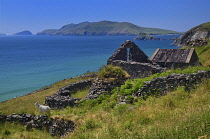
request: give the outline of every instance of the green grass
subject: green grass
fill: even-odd
[[[144,138],[148,139],[157,138],[181,138],[185,139],[192,138],[197,138],[209,134],[210,114],[210,108],[209,110],[210,103],[209,99],[210,93],[210,82],[209,80],[197,86],[197,88],[190,93],[186,92],[181,88],[173,92],[169,93],[169,95],[158,98],[150,97],[146,100],[138,99],[133,104],[129,104],[116,106],[114,105],[118,102],[118,98],[115,92],[110,96],[102,95],[96,100],[83,100],[78,107],[70,107],[60,110],[53,110],[50,116],[54,118],[56,117],[74,121],[77,126],[75,131],[64,138],[106,138],[110,139],[115,138],[129,139],[134,138]],[[41,96],[39,95],[49,92],[46,90],[32,97],[29,95],[5,102],[0,105],[1,113],[4,114],[16,112],[17,113],[21,112],[24,107],[26,112],[29,113],[39,114],[39,113],[32,103],[27,106],[25,105],[29,98],[31,102],[38,99],[43,100],[45,95]],[[33,129],[33,131],[26,131],[24,126],[17,124],[8,123],[4,124],[1,124],[0,132],[0,136],[6,138],[19,138],[23,137],[28,138],[42,138],[40,137],[51,138],[48,133]],[[51,89],[55,92],[58,87],[62,86],[63,83],[72,82],[64,80],[53,85]],[[85,95],[88,91],[88,89],[84,89],[74,94],[76,96]],[[7,108],[13,109],[9,111],[3,107],[14,101],[17,100]],[[184,73],[193,72],[197,68],[191,68],[191,70],[181,71]],[[16,107],[21,105],[23,105],[21,109]]]
[[[210,81],[206,81],[195,90],[190,93],[186,92],[181,88],[176,91],[172,92],[168,95],[157,99],[158,98],[151,97],[145,101],[140,101],[140,100],[133,105],[129,104],[117,106],[108,110],[103,108],[101,104],[97,105],[98,109],[84,106],[78,108],[79,112],[82,109],[87,111],[85,113],[77,114],[77,119],[76,121],[78,126],[74,133],[70,136],[73,138],[106,138],[110,139],[115,138],[120,138],[124,139],[131,138],[146,138],[150,139],[163,138],[181,138],[185,139],[192,138],[197,138],[200,136],[207,135],[210,133],[210,129],[209,125],[210,121],[210,111],[209,107],[210,103],[209,99],[210,91]],[[61,115],[67,115],[64,111],[59,113]],[[77,108],[73,108],[75,109],[71,111],[77,111]]]
[[[71,134],[64,138],[105,138],[109,139],[116,138],[128,139],[137,138],[147,139],[166,138],[183,138],[181,139],[197,138],[201,136],[208,135],[210,134],[210,108],[209,110],[210,103],[209,99],[210,93],[210,81],[207,80],[190,93],[186,92],[181,88],[173,92],[169,93],[169,95],[158,98],[151,97],[146,100],[139,100],[133,104],[120,105],[113,108],[108,108],[103,107],[103,102],[98,104],[91,107],[84,105],[77,107],[72,108],[68,107],[62,110],[55,110],[51,113],[56,117],[73,120],[77,125],[76,130]],[[10,123],[2,124],[1,123],[0,134],[1,137],[16,138],[26,137],[27,138],[39,138],[43,137],[47,138],[51,138],[48,133],[33,129],[33,131],[26,131],[24,126],[14,124]],[[103,101],[111,100],[105,97],[102,100]]]
[[[121,86],[121,89],[114,89],[111,95],[100,95],[100,97],[95,100],[84,100],[79,103],[79,106],[66,108],[61,110],[52,110],[51,115],[52,118],[57,118],[71,120],[77,125],[75,131],[63,138],[83,139],[96,138],[116,139],[114,138],[129,139],[137,138],[144,139],[172,139],[176,138],[187,139],[192,139],[201,137],[210,138],[210,103],[209,99],[210,95],[210,80],[207,80],[196,86],[194,90],[187,92],[182,88],[179,88],[172,92],[168,93],[168,95],[157,98],[151,96],[144,100],[140,98],[134,99],[132,97],[128,98],[134,101],[130,104],[120,105],[115,106],[119,101],[119,95],[126,95],[130,94],[142,86],[144,82],[154,78],[166,76],[172,73],[193,73],[199,70],[208,70],[210,45],[199,47],[200,48],[195,48],[202,63],[206,67],[192,67],[182,70],[181,69],[171,70],[163,73],[155,74],[146,78],[131,80],[127,80],[125,84]],[[37,93],[24,96],[1,103],[0,104],[0,114],[23,113],[40,114],[37,109],[33,104],[37,101],[43,103],[46,96],[54,94],[59,88],[71,83],[81,80],[85,80],[85,78],[77,77],[79,78],[68,79],[58,82],[48,87],[48,89],[38,91]],[[57,137],[51,137],[47,132],[34,129],[31,131],[26,131],[26,127],[15,123],[0,123],[0,138],[59,138]],[[72,97],[83,98],[87,95],[89,89],[86,88],[73,94]],[[104,73],[100,76],[105,77]]]
[[[199,47],[194,47],[196,51],[196,52],[198,55],[200,61],[204,67],[210,67],[210,59],[209,61],[210,57],[210,54],[209,56],[210,50],[210,40],[207,42],[209,42],[208,45]]]
[[[107,80],[111,79],[116,80],[123,80],[128,78],[131,76],[125,71],[121,69],[123,68],[111,65],[108,65],[104,67],[99,70],[98,76],[100,79]]]
[[[191,67],[181,70],[183,69],[172,69],[168,71],[161,73],[157,73],[149,77],[136,79],[132,80],[127,80],[124,85],[121,86],[119,91],[118,93],[125,96],[127,95],[131,95],[139,90],[144,84],[144,82],[149,81],[154,78],[163,77],[165,77],[169,75],[169,74],[176,73],[186,74],[198,72],[196,71],[201,70],[210,70],[210,68],[206,67],[202,67],[198,66],[199,67]]]
[[[38,101],[41,104],[43,104],[46,96],[49,96],[57,92],[58,89],[62,87],[71,83],[73,83],[77,82],[81,80],[86,80],[86,78],[78,77],[76,78],[70,79],[66,79],[55,83],[47,87],[48,89],[37,91],[36,93],[27,95],[13,99],[7,101],[2,103],[0,103],[0,114],[4,114],[19,113],[40,114],[39,113],[36,107],[34,105],[34,103]]]
[[[202,26],[201,30],[205,31],[209,31],[210,29],[210,22],[209,22],[202,24]]]
[[[72,94],[71,97],[78,98],[82,99],[86,97],[90,88],[91,87],[86,87],[88,88],[78,91],[77,92]]]
[[[36,139],[34,138],[38,139],[42,139],[45,138],[50,139],[54,137],[50,136],[48,132],[44,130],[42,131],[34,129],[30,131],[27,131],[25,126],[22,125],[18,123],[0,123],[0,138],[3,139],[25,139],[23,138],[30,139],[28,138],[33,139],[31,138]],[[54,138],[56,138],[55,136]]]

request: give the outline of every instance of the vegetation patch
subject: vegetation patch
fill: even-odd
[[[209,138],[210,136],[210,103],[209,99],[210,93],[210,80],[206,80],[200,84],[197,85],[194,90],[187,92],[181,87],[165,96],[157,98],[152,96],[150,96],[145,100],[141,98],[134,98],[129,96],[143,86],[145,81],[148,81],[154,78],[165,77],[173,73],[178,73],[187,74],[196,72],[199,70],[210,70],[208,67],[210,65],[209,58],[210,45],[199,47],[200,48],[195,48],[204,67],[190,67],[183,70],[179,69],[172,69],[169,71],[162,73],[155,74],[149,77],[145,78],[131,80],[127,80],[125,84],[112,90],[110,95],[101,94],[96,100],[83,100],[78,103],[79,105],[74,107],[70,107],[60,110],[51,110],[51,117],[54,118],[69,120],[73,121],[77,125],[74,132],[64,137],[65,138],[105,138],[109,139],[116,138],[126,139],[139,138],[145,139],[170,138],[181,138],[185,139],[202,137]],[[43,90],[38,91],[35,93],[14,99],[1,103],[0,108],[0,114],[22,113],[39,114],[38,109],[33,105],[37,101],[43,103],[46,96],[49,96],[57,92],[59,88],[71,83],[78,82],[87,78],[77,77],[79,78],[68,79],[58,82]],[[50,136],[47,132],[34,129],[27,131],[25,126],[13,123],[0,123],[0,138],[59,138]],[[122,70],[112,66],[101,69],[98,76],[104,80],[109,80],[116,81],[117,77],[119,79],[128,77],[128,75]],[[90,89],[86,88],[73,94],[76,97],[84,98]],[[121,96],[127,96],[126,100],[130,101],[130,104],[118,105]]]
[[[111,65],[106,65],[108,66],[103,67],[99,70],[98,77],[106,82],[106,81],[117,82],[123,80],[124,80],[130,77],[130,75],[120,67],[115,66]]]
[[[149,77],[136,79],[132,80],[127,80],[125,83],[125,85],[123,85],[119,88],[117,93],[125,96],[130,95],[131,95],[136,92],[143,86],[146,81],[149,81],[155,78],[161,77],[165,77],[173,73],[179,74],[177,73],[184,74],[194,73],[197,72],[199,70],[210,70],[210,68],[206,67],[188,67],[188,68],[181,70],[183,69],[172,69],[168,71],[161,73],[157,73]]]

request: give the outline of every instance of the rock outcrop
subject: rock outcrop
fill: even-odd
[[[151,35],[149,35],[145,33],[139,33],[139,35],[135,38],[133,39],[136,40],[160,40],[160,38],[157,38]]]
[[[197,39],[195,40],[194,40],[187,42],[186,46],[192,47],[197,46],[203,46],[208,44],[208,41],[206,40],[201,39]]]
[[[209,22],[202,24],[191,29],[178,38],[173,42],[173,44],[178,45],[180,47],[186,46],[188,44],[192,41],[201,40],[210,39],[210,22]],[[199,46],[201,46],[200,43]]]

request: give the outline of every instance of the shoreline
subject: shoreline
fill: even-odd
[[[97,76],[97,74],[93,72],[89,73],[91,74],[85,73],[78,76],[67,78],[56,82],[51,84],[51,85],[46,86],[34,91],[28,93],[17,97],[13,98],[0,102],[0,104],[7,102],[11,100],[26,96],[30,95],[35,94],[48,89],[53,88],[53,85],[60,82],[67,80],[69,80],[77,78],[85,78],[83,79],[89,78],[93,78]],[[87,74],[89,75],[84,75]]]

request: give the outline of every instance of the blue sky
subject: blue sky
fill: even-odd
[[[210,22],[210,12],[209,8],[210,4],[210,0],[0,0],[0,33],[12,34],[18,32],[25,30],[29,30],[33,33],[36,33],[45,29],[56,29],[61,27],[66,24],[73,23],[78,23],[86,21],[95,22],[105,20],[124,22],[130,22],[140,26],[167,29],[178,31],[186,31],[195,26],[206,22]]]

